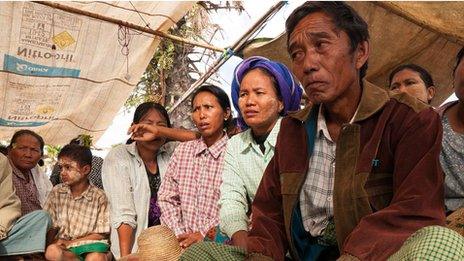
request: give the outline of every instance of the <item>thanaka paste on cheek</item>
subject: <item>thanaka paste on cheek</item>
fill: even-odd
[[[62,166],[68,166],[72,169],[66,171],[67,179],[67,180],[62,182],[66,184],[67,185],[69,185],[74,183],[78,181],[82,178],[83,175],[78,171],[79,167],[77,163],[73,161],[66,159],[61,159],[58,163]],[[63,180],[63,169],[61,174],[62,178]]]

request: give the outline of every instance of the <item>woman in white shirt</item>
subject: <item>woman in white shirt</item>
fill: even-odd
[[[172,149],[165,143],[169,139],[183,141],[196,139],[196,133],[186,130],[172,129],[167,112],[162,105],[152,102],[147,102],[138,106],[135,112],[132,125],[136,124],[148,127],[153,131],[148,134],[154,137],[152,141],[136,141],[129,139],[127,144],[116,146],[110,151],[104,161],[102,169],[102,179],[105,192],[109,200],[111,229],[111,251],[116,258],[122,257],[137,251],[137,239],[141,231],[147,227],[159,224],[160,211],[157,202],[157,194],[163,174],[167,166]],[[142,136],[147,135],[146,131],[132,128],[133,136]]]

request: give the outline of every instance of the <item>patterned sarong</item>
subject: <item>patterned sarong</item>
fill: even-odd
[[[394,261],[425,260],[436,261],[441,260],[445,261],[458,260],[464,260],[464,238],[456,232],[447,228],[439,226],[429,226],[419,230],[407,239],[399,251],[390,257],[389,260]]]

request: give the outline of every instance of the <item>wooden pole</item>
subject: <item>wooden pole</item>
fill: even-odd
[[[215,72],[229,59],[231,55],[224,53],[208,70],[205,74],[204,74],[195,82],[191,86],[174,104],[168,111],[170,114],[199,87]],[[285,1],[280,1],[269,9],[239,40],[235,42],[229,50],[232,55],[243,46],[254,33],[276,12],[285,5]]]
[[[173,41],[196,46],[215,51],[222,52],[226,49],[210,45],[189,40],[160,31],[151,29],[151,28],[141,26],[124,21],[110,17],[105,16],[82,10],[72,7],[60,4],[55,2],[41,1],[32,1],[35,3],[47,6],[64,11],[93,18],[122,26],[153,35],[173,40]]]

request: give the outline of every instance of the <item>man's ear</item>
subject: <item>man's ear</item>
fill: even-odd
[[[355,59],[356,67],[358,70],[367,62],[369,55],[369,43],[368,41],[364,41],[360,43],[359,43],[355,52]]]

